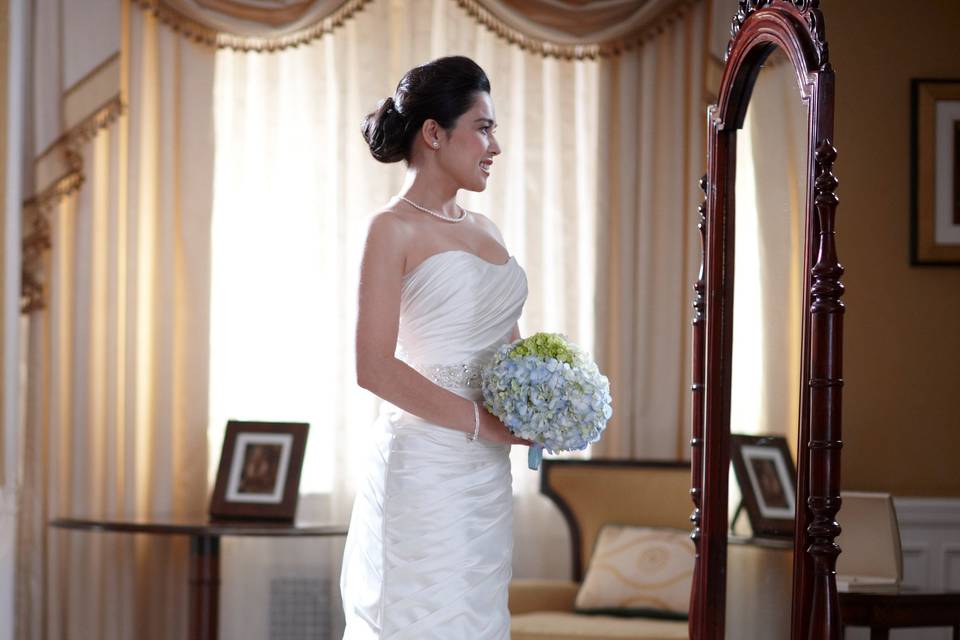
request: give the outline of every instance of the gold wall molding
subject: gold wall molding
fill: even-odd
[[[113,124],[125,111],[125,106],[118,94],[60,137],[37,160],[37,176],[43,175],[45,186],[23,203],[22,226],[21,293],[21,313],[28,314],[45,308],[45,294],[44,253],[52,247],[52,211],[63,199],[79,190],[84,182],[83,164],[81,147],[95,137],[97,133]],[[55,178],[46,177],[54,172]]]
[[[291,32],[272,37],[232,34],[204,24],[198,20],[186,15],[163,0],[129,0],[144,10],[152,12],[159,20],[189,39],[208,46],[246,52],[274,52],[308,43],[336,30],[372,0],[348,0],[315,23]]]
[[[64,129],[70,130],[84,122],[90,117],[100,111],[104,104],[120,94],[120,52],[118,51],[103,61],[63,93],[62,101]]]

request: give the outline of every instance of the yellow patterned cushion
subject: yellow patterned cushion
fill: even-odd
[[[575,598],[574,611],[585,613],[682,619],[687,618],[694,565],[695,549],[687,531],[675,529],[606,524],[599,532],[587,573]]]

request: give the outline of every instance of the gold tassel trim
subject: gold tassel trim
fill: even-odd
[[[159,20],[190,40],[212,47],[243,52],[271,53],[306,44],[334,31],[373,0],[347,0],[336,10],[316,23],[288,34],[271,38],[238,35],[219,31],[185,15],[162,0],[129,0],[145,11],[150,11]],[[510,26],[481,5],[477,0],[456,0],[458,5],[478,22],[507,42],[535,54],[567,60],[582,60],[616,56],[640,46],[661,33],[688,12],[691,6],[703,0],[685,0],[651,25],[627,36],[606,42],[583,44],[567,44],[548,41],[529,36]]]

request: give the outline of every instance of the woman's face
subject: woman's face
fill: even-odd
[[[479,92],[471,108],[458,119],[448,138],[440,144],[439,159],[441,164],[462,188],[473,191],[484,191],[491,169],[493,157],[501,152],[494,134],[496,126],[493,105],[489,93]]]

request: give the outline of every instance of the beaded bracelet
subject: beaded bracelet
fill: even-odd
[[[467,434],[467,439],[471,441],[475,441],[478,437],[479,433],[479,411],[478,406],[476,401],[472,401],[474,413],[475,422],[475,426],[473,434]]]

